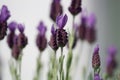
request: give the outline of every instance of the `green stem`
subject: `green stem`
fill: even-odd
[[[64,76],[63,63],[64,59],[63,52],[63,47],[61,47],[61,55],[59,60],[60,66],[60,71],[59,69],[60,75],[60,80],[64,80]]]
[[[40,76],[41,65],[42,67],[40,59],[41,57],[41,51],[40,54],[38,56],[37,60],[37,64],[36,75],[35,74],[34,80],[39,80],[40,78],[39,74]]]

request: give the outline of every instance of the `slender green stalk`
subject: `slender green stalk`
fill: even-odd
[[[63,47],[61,47],[61,55],[59,59],[60,69],[59,70],[60,76],[60,80],[64,80],[64,73],[63,66],[64,58],[63,51]]]
[[[35,80],[39,80],[40,78],[40,72],[42,65],[40,60],[41,56],[41,51],[39,55],[38,54],[37,62],[37,66],[36,73],[34,79]]]

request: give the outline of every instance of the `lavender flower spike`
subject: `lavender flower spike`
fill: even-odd
[[[68,18],[68,17],[65,13],[64,17],[63,15],[57,16],[56,23],[60,29],[63,29],[67,22]]]
[[[62,5],[60,3],[61,0],[53,0],[52,4],[51,4],[50,17],[53,21],[56,21],[56,17],[61,14],[63,13]]]
[[[41,36],[44,36],[46,32],[47,29],[43,22],[41,21],[37,28],[40,33]]]
[[[47,46],[47,40],[45,35],[46,33],[47,28],[46,27],[43,23],[42,21],[41,21],[37,28],[39,32],[37,36],[36,43],[37,46],[40,51],[44,51]]]
[[[100,62],[99,50],[99,46],[97,44],[97,46],[94,50],[93,56],[92,59],[92,67],[95,69],[93,70],[97,70],[100,66],[101,63]]]
[[[3,22],[8,20],[9,16],[10,18],[10,13],[7,7],[8,6],[3,5],[1,11],[0,17],[0,21],[4,21]]]

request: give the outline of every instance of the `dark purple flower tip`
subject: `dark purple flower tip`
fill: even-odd
[[[10,13],[7,7],[8,6],[3,5],[1,11],[0,17],[0,21],[4,21],[8,20],[9,16],[10,18]]]
[[[56,23],[60,29],[64,29],[62,28],[66,25],[68,18],[68,17],[65,13],[64,17],[63,15],[57,16],[56,21]]]
[[[18,24],[18,29],[22,34],[24,32],[25,26],[21,24]]]
[[[101,80],[99,74],[95,74],[94,76],[94,80]]]
[[[41,21],[37,28],[39,31],[41,36],[42,34],[42,36],[45,35],[47,29],[43,22]]]
[[[115,56],[117,52],[117,48],[115,46],[111,46],[108,48],[108,52],[110,56]]]
[[[14,22],[11,22],[8,26],[9,30],[12,32],[14,32],[17,26],[17,23],[13,21]]]
[[[99,53],[99,45],[97,45],[94,50],[94,54]]]
[[[87,23],[89,27],[94,28],[96,23],[96,17],[94,13],[93,13],[91,14],[90,14],[87,20]]]
[[[55,35],[55,30],[54,25],[53,23],[51,30],[52,35]]]

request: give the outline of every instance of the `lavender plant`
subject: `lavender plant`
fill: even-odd
[[[40,52],[36,61],[37,61],[36,66],[37,66],[34,78],[34,80],[39,80],[40,78],[40,73],[42,66],[41,59],[40,61],[42,53],[45,49],[47,46],[47,40],[45,35],[46,33],[47,28],[46,27],[42,21],[41,21],[37,28],[39,32],[37,36],[36,43],[37,46]]]
[[[18,24],[15,22],[11,22],[9,25],[10,34],[8,36],[8,40],[7,38],[8,45],[10,48],[12,52],[12,57],[9,62],[9,66],[12,77],[13,80],[21,80],[21,69],[22,55],[23,55],[22,50],[24,49],[28,42],[28,40],[24,33],[24,28],[25,28],[22,24]],[[19,35],[17,35],[15,34],[15,30],[17,27],[20,32]]]

